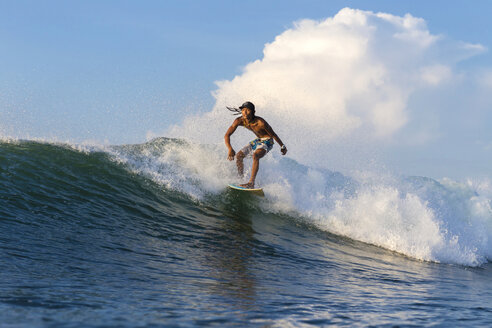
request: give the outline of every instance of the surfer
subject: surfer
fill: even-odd
[[[249,182],[240,185],[241,187],[250,188],[254,188],[256,176],[259,168],[259,160],[263,157],[273,148],[274,140],[281,146],[281,152],[284,156],[287,152],[287,148],[268,123],[262,118],[255,115],[255,107],[253,103],[247,101],[238,108],[228,107],[226,108],[236,113],[233,115],[241,115],[241,117],[236,118],[228,129],[224,137],[226,146],[228,147],[228,160],[233,161],[235,156],[239,176],[240,175],[242,178],[244,169],[243,161],[246,156],[251,155],[253,160],[251,175]],[[230,136],[234,133],[238,126],[242,126],[253,132],[258,137],[244,147],[236,154],[230,143]]]

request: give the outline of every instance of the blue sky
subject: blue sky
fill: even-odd
[[[215,81],[232,79],[241,74],[244,66],[263,57],[264,46],[301,19],[322,20],[333,16],[345,7],[402,16],[407,13],[424,19],[431,33],[455,40],[483,46],[490,50],[492,46],[491,22],[492,2],[487,1],[285,1],[24,1],[0,1],[0,133],[7,136],[64,140],[78,142],[86,140],[105,141],[114,144],[144,142],[148,131],[163,131],[171,125],[180,123],[188,114],[209,112],[216,102],[210,93],[217,89]],[[456,63],[457,70],[478,71],[492,69],[492,58],[489,50]],[[487,153],[476,158],[490,159]]]

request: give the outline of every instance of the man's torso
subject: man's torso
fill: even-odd
[[[271,138],[270,134],[268,132],[265,127],[266,123],[266,121],[260,117],[256,117],[253,121],[248,123],[243,117],[241,125],[250,130],[259,138]]]

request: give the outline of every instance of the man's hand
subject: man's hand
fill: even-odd
[[[284,155],[287,153],[287,149],[284,144],[281,148],[281,152],[283,156]]]
[[[228,156],[228,160],[230,161],[234,160],[235,154],[236,154],[234,150],[231,147],[229,150]]]

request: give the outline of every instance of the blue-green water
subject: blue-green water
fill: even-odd
[[[459,191],[441,183],[421,178],[405,178],[398,186],[396,213],[391,208],[391,189],[373,188],[368,199],[386,204],[376,217],[385,222],[391,218],[416,226],[427,225],[421,230],[403,230],[369,221],[376,214],[360,195],[364,188],[357,182],[338,173],[320,171],[325,199],[320,198],[318,187],[314,199],[292,197],[286,207],[285,188],[278,188],[260,173],[259,179],[265,187],[266,198],[247,197],[227,189],[221,180],[214,185],[210,179],[216,172],[201,171],[185,153],[194,147],[178,140],[160,139],[146,144],[95,149],[76,149],[71,146],[17,141],[0,143],[0,327],[174,327],[205,326],[271,327],[356,326],[492,326],[492,267],[490,263],[490,216],[486,211],[487,199],[471,191]],[[312,169],[290,161],[273,159],[269,164],[291,185]],[[434,227],[435,222],[442,240],[423,237],[420,232]],[[471,201],[482,205],[482,213],[468,208]],[[228,181],[229,168],[224,168],[223,180]],[[211,165],[203,158],[203,166]]]

